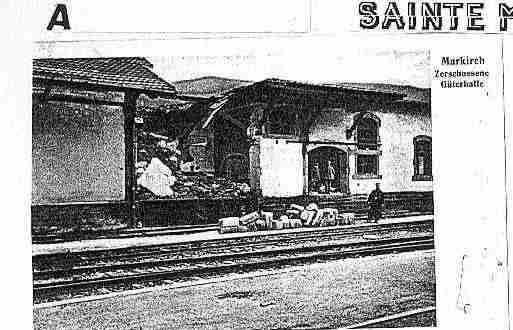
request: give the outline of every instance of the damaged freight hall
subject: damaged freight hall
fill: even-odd
[[[203,153],[196,152],[195,161],[210,165],[209,170],[238,178],[247,178],[254,193],[260,197],[260,206],[267,211],[284,211],[290,203],[306,205],[311,202],[335,208],[343,212],[365,213],[367,196],[379,182],[385,194],[385,208],[388,216],[425,213],[433,213],[430,90],[408,86],[352,83],[330,84],[314,84],[275,79],[269,79],[232,89],[211,103],[202,121],[190,135],[193,140],[204,140]]]
[[[313,84],[274,79],[255,82],[209,77],[170,83],[155,74],[149,61],[143,58],[89,58],[85,59],[34,59],[33,78],[33,130],[32,229],[35,234],[84,233],[91,230],[122,229],[130,226],[171,227],[212,224],[224,216],[236,216],[259,210],[283,213],[291,203],[306,205],[310,203],[364,216],[367,210],[366,199],[376,182],[380,182],[385,195],[386,216],[432,213],[431,122],[429,90],[407,86],[376,84]]]

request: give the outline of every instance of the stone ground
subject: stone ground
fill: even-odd
[[[306,266],[292,272],[175,289],[163,290],[147,293],[34,310],[34,329],[40,329],[278,329],[313,328],[337,328],[396,313],[435,305],[435,263],[433,251],[422,251],[342,260]]]

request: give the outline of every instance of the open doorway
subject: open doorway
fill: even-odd
[[[349,194],[348,175],[348,162],[347,153],[339,148],[322,146],[310,151],[308,154],[309,178],[309,192],[323,194],[338,193]]]

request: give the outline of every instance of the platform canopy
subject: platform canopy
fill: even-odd
[[[66,205],[70,203],[101,203],[106,202],[120,204],[131,223],[135,223],[135,171],[137,135],[135,133],[135,122],[139,97],[145,95],[152,99],[161,98],[174,101],[179,98],[175,87],[152,71],[153,66],[147,59],[140,57],[54,58],[33,59],[33,161],[36,165],[33,174],[33,188],[65,191],[50,199],[36,200],[38,206]],[[68,216],[80,214],[75,207]],[[44,209],[42,213],[53,216],[53,213]]]
[[[175,87],[160,77],[151,70],[153,66],[147,59],[139,57],[113,57],[109,58],[67,58],[33,59],[33,81],[38,82],[45,81],[68,86],[81,86],[84,88],[102,88],[108,90],[134,90],[146,94],[154,94],[158,96],[172,96],[176,95],[176,91]]]

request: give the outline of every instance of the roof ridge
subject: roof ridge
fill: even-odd
[[[239,81],[251,83],[256,82],[252,80],[247,80],[235,78],[230,78],[212,75],[207,75],[205,76],[189,79],[185,79],[174,81],[172,82],[174,83],[189,82],[198,81],[206,79],[219,79],[224,80]]]
[[[362,82],[346,81],[342,81],[340,82],[334,82],[334,84],[343,84],[372,85],[388,86],[405,87],[417,89],[422,90],[429,90],[432,88],[428,87],[422,87],[416,86],[409,84],[386,83],[380,82]]]
[[[139,64],[146,67],[153,68],[153,64],[146,58],[137,56],[130,57],[124,56],[118,57],[72,57],[64,58],[57,57],[47,58],[33,58],[33,62],[36,61],[48,62],[57,61],[64,61],[68,62],[77,61],[92,61],[103,60],[132,61],[136,60]]]

